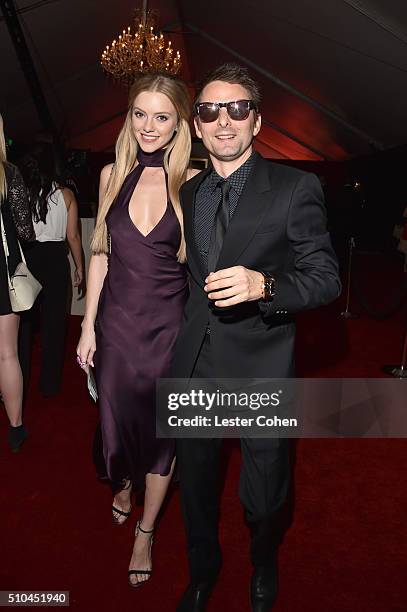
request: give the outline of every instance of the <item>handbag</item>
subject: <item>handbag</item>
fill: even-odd
[[[0,210],[1,229],[4,248],[8,280],[9,280],[9,295],[11,307],[13,312],[19,312],[29,310],[33,305],[38,295],[42,288],[41,284],[37,280],[31,273],[27,267],[25,258],[19,240],[18,242],[22,260],[17,266],[13,275],[10,276],[8,265],[9,250],[1,212]]]

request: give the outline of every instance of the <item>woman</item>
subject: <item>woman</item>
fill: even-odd
[[[63,367],[66,314],[69,284],[69,268],[66,244],[67,240],[75,264],[74,287],[80,286],[83,280],[82,247],[78,224],[78,206],[73,192],[65,186],[63,179],[57,176],[53,155],[42,149],[27,157],[21,167],[28,189],[36,240],[26,251],[26,257],[30,270],[43,286],[39,301],[41,312],[41,364],[39,388],[43,396],[48,397],[54,396],[60,391]],[[29,312],[23,317],[20,336],[20,353],[26,388],[27,387],[32,341],[33,312]]]
[[[8,435],[9,448],[14,452],[18,452],[27,436],[27,433],[22,423],[22,407],[23,385],[22,375],[17,352],[17,344],[20,315],[12,312],[9,296],[9,282],[6,261],[6,240],[8,249],[8,263],[9,275],[13,274],[21,258],[18,240],[25,241],[33,239],[33,229],[26,191],[21,175],[17,168],[7,162],[5,140],[3,128],[3,121],[0,114],[0,207],[5,235],[0,242],[0,389],[10,424]]]
[[[122,524],[131,512],[131,493],[145,487],[144,512],[137,524],[133,552],[129,567],[130,586],[139,586],[149,579],[151,572],[151,549],[154,525],[168,487],[174,467],[174,440],[156,439],[154,402],[156,378],[168,375],[174,346],[187,293],[182,215],[178,193],[181,184],[186,180],[191,144],[188,122],[190,106],[187,89],[181,81],[167,75],[149,74],[140,77],[130,90],[128,113],[116,144],[116,161],[102,169],[100,181],[100,206],[92,245],[93,253],[89,269],[86,311],[82,326],[82,334],[77,350],[79,363],[86,369],[95,364],[96,382],[98,388],[103,449],[107,474],[114,492],[113,517],[116,524]]]

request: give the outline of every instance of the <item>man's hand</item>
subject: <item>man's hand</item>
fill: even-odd
[[[208,294],[208,298],[215,301],[215,305],[219,307],[228,307],[242,302],[260,300],[263,296],[263,275],[259,272],[248,269],[242,266],[236,266],[210,273],[205,280],[205,285],[204,289]]]

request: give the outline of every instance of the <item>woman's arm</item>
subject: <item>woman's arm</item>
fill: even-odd
[[[77,354],[86,371],[89,365],[93,366],[93,356],[96,349],[96,343],[94,327],[99,299],[100,293],[102,289],[108,266],[106,254],[94,254],[91,258],[89,266],[86,298],[85,315],[82,324],[82,331],[77,350]],[[99,188],[99,204],[105,192],[111,171],[112,165],[110,164],[102,169]]]
[[[91,256],[88,273],[88,279],[86,299],[85,314],[82,323],[82,329],[93,329],[96,318],[100,293],[102,289],[105,277],[108,269],[107,258],[106,254],[95,254]]]
[[[67,221],[67,233],[66,235],[70,250],[74,260],[75,265],[74,286],[77,287],[81,285],[83,280],[82,245],[78,222],[78,208],[76,199],[73,192],[67,188],[61,189],[67,209],[68,214]]]
[[[93,356],[96,350],[96,340],[94,327],[99,299],[100,294],[107,271],[107,256],[102,253],[97,255],[92,255],[89,266],[87,286],[85,314],[82,323],[82,330],[80,339],[77,348],[77,354],[81,362],[82,367],[86,370],[89,365],[94,366],[93,360]]]

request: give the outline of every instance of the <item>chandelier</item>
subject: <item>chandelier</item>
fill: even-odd
[[[175,74],[181,69],[181,59],[179,51],[174,52],[170,40],[166,46],[163,34],[156,31],[156,13],[146,9],[146,0],[142,9],[136,9],[134,20],[134,33],[129,25],[118,38],[112,41],[111,45],[107,45],[101,56],[101,65],[104,71],[115,80],[129,87],[134,82],[136,75],[140,73],[157,71]]]

